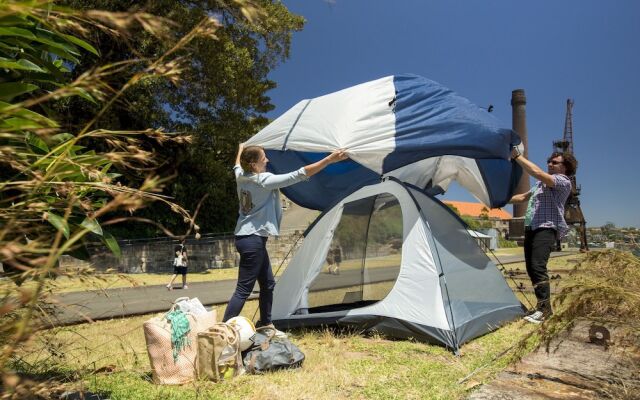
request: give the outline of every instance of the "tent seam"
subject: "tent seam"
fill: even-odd
[[[297,125],[298,122],[304,112],[312,100],[310,99],[298,115],[296,119],[292,125],[284,140],[282,148],[282,151],[285,151],[290,135]]]

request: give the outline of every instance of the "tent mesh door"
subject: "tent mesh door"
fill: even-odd
[[[394,196],[386,193],[345,204],[341,220],[336,228],[321,272],[310,286],[309,301],[310,313],[333,311],[355,308],[374,303],[386,297],[396,281],[400,268],[402,240],[402,219],[401,210],[397,200]]]

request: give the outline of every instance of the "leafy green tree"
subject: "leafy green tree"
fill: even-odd
[[[517,242],[505,239],[500,236],[498,236],[498,247],[501,248],[513,248],[518,247]]]
[[[175,54],[182,78],[178,86],[166,79],[149,80],[127,91],[109,114],[104,114],[95,125],[108,130],[155,128],[187,133],[194,139],[188,146],[158,146],[153,143],[145,144],[155,158],[163,160],[161,169],[164,174],[174,175],[176,179],[164,186],[163,193],[193,212],[204,197],[198,220],[203,232],[227,232],[233,229],[237,215],[237,198],[231,168],[238,143],[247,139],[268,122],[264,114],[274,108],[266,92],[277,85],[267,77],[269,72],[288,57],[292,32],[302,28],[304,18],[291,14],[280,1],[262,0],[253,2],[259,11],[249,14],[239,1],[191,1],[159,0],[145,4],[145,12],[167,17],[178,35],[188,32],[202,19],[211,15],[216,16],[220,24],[213,37],[198,37]],[[126,42],[119,41],[103,32],[94,33],[102,62],[115,63],[126,59],[152,57],[169,49],[167,42],[142,31],[133,31],[126,38]],[[64,4],[81,9],[97,8],[121,13],[137,6],[138,2],[129,0],[66,0]],[[158,203],[136,214],[151,219],[171,229],[181,225],[183,220]],[[93,110],[93,103],[77,98],[60,105],[58,111],[72,124],[83,124],[88,117],[72,110]],[[117,233],[123,237],[157,235],[159,231],[148,225],[130,224]],[[91,62],[79,64],[74,73],[79,74],[92,67]],[[136,174],[125,174],[124,179],[138,181]],[[251,18],[243,18],[243,12]]]
[[[488,220],[489,218],[489,210],[486,206],[482,208],[480,213],[479,218],[483,220]]]
[[[109,231],[114,223],[122,222],[119,212],[135,213],[151,202],[162,202],[192,229],[198,229],[191,215],[181,207],[157,193],[168,180],[154,149],[173,146],[177,148],[189,142],[189,136],[170,134],[158,128],[140,126],[133,129],[108,130],[98,126],[100,121],[112,116],[112,106],[125,98],[124,94],[144,88],[147,83],[180,82],[181,69],[177,65],[188,56],[188,44],[203,37],[212,38],[221,23],[209,15],[187,32],[172,32],[170,20],[140,12],[112,13],[99,10],[78,11],[56,6],[50,1],[28,2],[9,0],[0,3],[0,175],[0,264],[18,284],[28,281],[24,287],[4,285],[0,288],[0,377],[3,393],[15,394],[15,377],[7,366],[18,346],[29,338],[34,331],[55,325],[55,319],[47,313],[46,292],[51,276],[66,273],[55,268],[61,255],[74,250],[89,235],[99,238],[116,254],[120,249]],[[112,63],[100,63],[100,51],[82,37],[98,29],[121,38],[128,37],[138,27],[168,50],[145,58],[127,59]],[[73,123],[75,117],[62,118],[59,104],[70,104],[82,97],[85,108],[68,109],[69,113],[87,113],[81,123]],[[250,17],[260,13],[258,8],[243,2],[237,9]],[[126,178],[123,174],[137,176],[136,180]],[[84,64],[81,71],[78,66],[81,59]]]
[[[607,238],[611,238],[615,236],[616,230],[616,226],[613,222],[607,221],[601,228],[602,232]]]
[[[476,218],[466,215],[461,215],[459,211],[454,205],[446,204],[450,209],[462,219],[469,229],[474,230],[486,228],[492,228],[491,223],[488,218],[488,214],[489,210],[485,207],[481,210],[480,218]]]

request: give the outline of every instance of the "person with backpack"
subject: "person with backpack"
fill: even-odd
[[[183,245],[179,245],[175,247],[173,264],[174,268],[174,273],[170,281],[166,286],[168,290],[173,290],[173,284],[178,274],[182,275],[182,289],[188,289],[187,282],[187,263],[188,261],[186,247]]]
[[[279,189],[307,180],[329,165],[349,158],[343,150],[336,150],[323,159],[286,174],[273,174],[266,171],[268,159],[263,148],[259,146],[244,146],[240,144],[233,169],[236,179],[239,208],[239,214],[235,230],[235,244],[240,256],[237,286],[228,304],[223,318],[224,322],[240,314],[247,298],[251,294],[256,280],[260,287],[259,301],[260,319],[256,326],[272,326],[271,313],[275,281],[266,247],[268,236],[278,236],[282,216]]]

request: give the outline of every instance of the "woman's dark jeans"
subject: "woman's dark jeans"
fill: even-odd
[[[550,254],[556,243],[556,230],[549,228],[539,228],[535,230],[525,230],[524,251],[527,272],[531,280],[537,300],[537,310],[541,311],[547,315],[553,314],[550,299],[550,285],[547,267]]]
[[[234,293],[228,303],[223,320],[225,322],[229,319],[239,315],[257,280],[260,288],[259,301],[260,315],[261,319],[259,325],[265,325],[271,323],[271,312],[273,300],[273,291],[275,287],[275,283],[268,254],[266,248],[267,237],[255,235],[249,235],[245,236],[236,236],[235,241],[236,248],[240,255],[240,261],[237,285]]]

